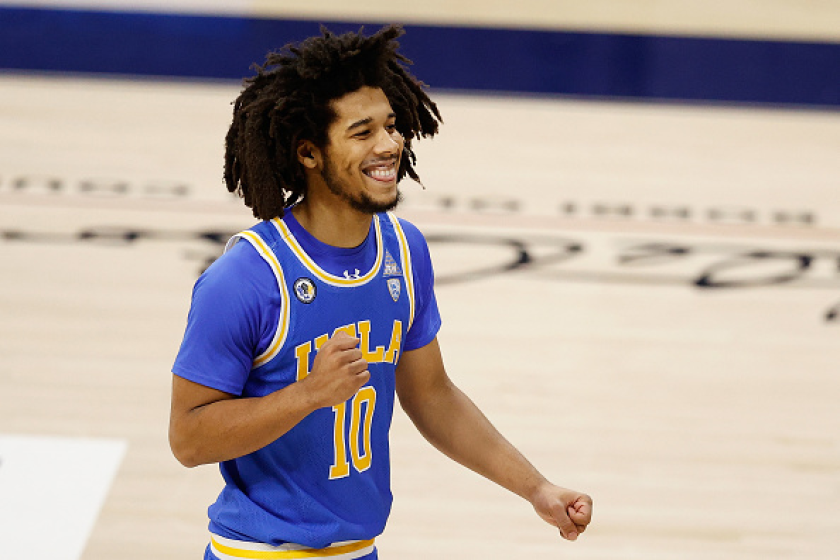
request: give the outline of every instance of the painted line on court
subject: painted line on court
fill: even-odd
[[[125,440],[13,435],[0,435],[0,537],[3,558],[34,560],[79,560],[127,448]]]

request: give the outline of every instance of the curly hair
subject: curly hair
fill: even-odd
[[[411,150],[411,139],[435,135],[442,120],[437,108],[424,91],[425,86],[404,68],[412,62],[397,52],[399,45],[396,39],[405,33],[401,26],[390,25],[367,37],[361,32],[335,35],[322,26],[320,36],[311,37],[298,45],[288,44],[280,50],[268,54],[263,66],[254,66],[257,75],[245,79],[244,88],[234,103],[233,121],[227,133],[224,178],[227,189],[241,196],[256,218],[265,220],[284,215],[283,211],[305,197],[306,180],[297,156],[297,145],[307,139],[320,148],[326,147],[328,127],[337,119],[330,102],[366,86],[382,89],[396,114],[396,127],[405,140],[403,157],[397,175],[398,181],[407,176],[420,181],[415,169],[416,157]]]

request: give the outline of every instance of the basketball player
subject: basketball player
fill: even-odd
[[[399,200],[398,183],[406,175],[417,180],[411,140],[436,134],[440,120],[438,109],[402,64],[408,61],[397,52],[401,29],[390,25],[371,36],[353,33],[337,36],[327,32],[271,55],[235,101],[233,122],[226,138],[226,188],[239,193],[261,222],[231,239],[225,253],[196,281],[184,339],[174,365],[170,441],[175,456],[186,466],[219,462],[225,485],[209,511],[211,536],[205,559],[285,558],[377,559],[374,538],[383,531],[391,506],[388,436],[395,396],[421,433],[443,453],[529,501],[541,518],[556,526],[565,538],[574,541],[590,522],[592,502],[587,495],[550,484],[492,425],[446,374],[436,336],[440,324],[428,247],[419,230],[390,213]]]

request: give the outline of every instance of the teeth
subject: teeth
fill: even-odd
[[[368,171],[367,174],[373,178],[382,179],[388,179],[394,175],[394,168],[376,168]]]

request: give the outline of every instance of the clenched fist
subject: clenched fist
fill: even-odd
[[[306,383],[318,407],[330,407],[346,401],[354,396],[357,392],[369,379],[368,363],[363,358],[362,352],[358,347],[360,340],[340,331],[321,346],[317,353],[311,373],[300,382]]]

